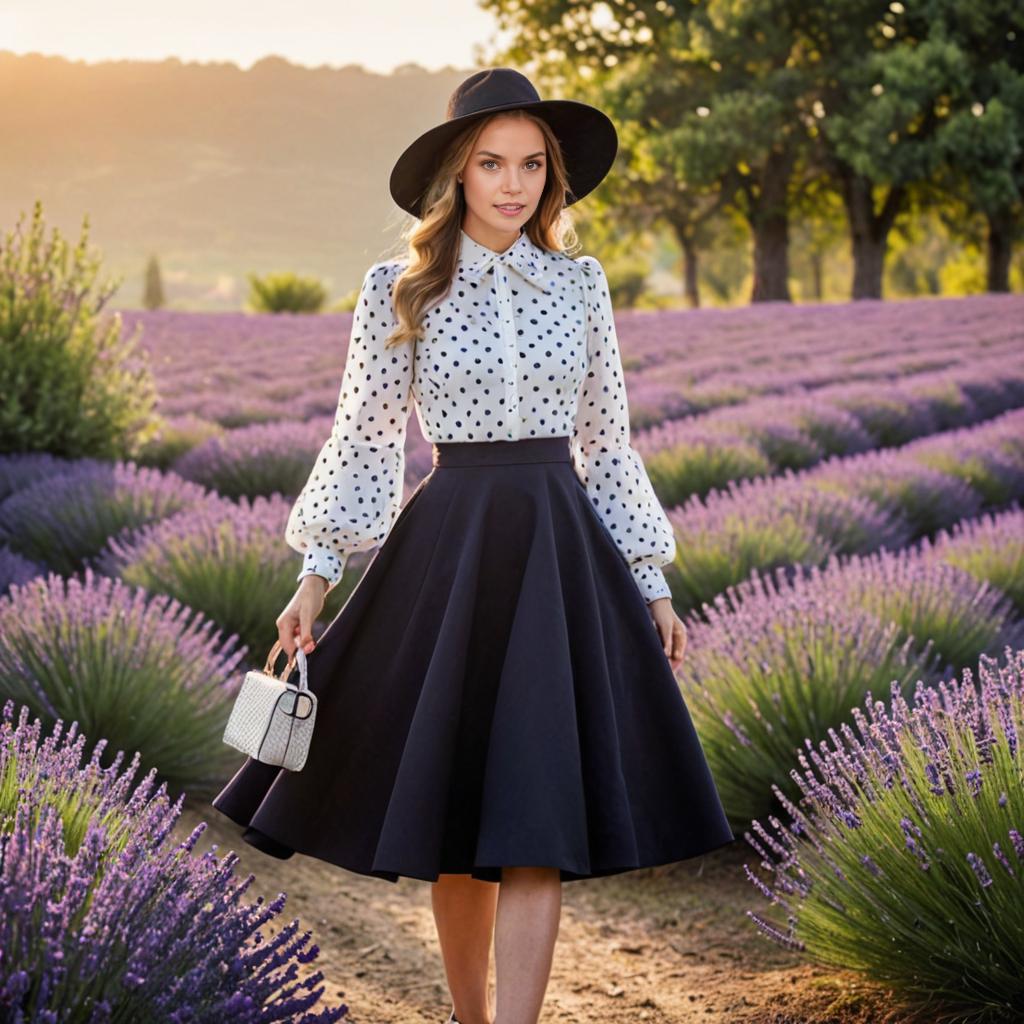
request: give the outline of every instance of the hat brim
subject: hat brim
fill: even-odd
[[[449,143],[472,123],[505,110],[526,109],[547,121],[559,142],[564,156],[569,183],[564,204],[571,205],[593,191],[610,170],[617,152],[618,138],[613,122],[604,112],[588,104],[572,100],[542,100],[533,102],[511,102],[448,120],[424,132],[405,149],[394,164],[389,181],[390,194],[399,207],[418,218],[422,216],[423,196]]]

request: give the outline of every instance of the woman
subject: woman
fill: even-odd
[[[291,773],[249,758],[212,804],[245,828],[245,841],[279,858],[299,851],[357,872],[395,881],[402,875],[432,881],[432,904],[456,1021],[466,1024],[524,1024],[538,1020],[560,919],[561,883],[690,858],[734,840],[675,678],[686,644],[662,569],[675,556],[674,534],[630,439],[626,395],[606,276],[594,257],[572,259],[561,248],[571,229],[565,209],[599,184],[614,160],[618,139],[607,115],[581,102],[541,100],[528,78],[502,67],[473,74],[452,95],[445,120],[412,142],[396,163],[389,186],[397,203],[419,220],[410,238],[410,259],[376,262],[365,276],[356,308],[334,429],[291,513],[285,538],[304,555],[297,592],[277,621],[280,644],[291,658],[298,642],[308,654],[308,683],[319,699],[317,723],[304,770]],[[314,645],[311,627],[351,553],[380,545],[343,608]],[[406,423],[414,406],[424,436],[433,442],[433,468],[401,508]],[[497,973],[496,1018],[490,1007],[487,972],[493,932]]]

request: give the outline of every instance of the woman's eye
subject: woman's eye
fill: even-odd
[[[486,167],[491,164],[496,164],[497,162],[493,160],[486,160],[482,162],[481,166]],[[531,160],[526,162],[529,164],[533,164],[538,167],[544,166],[538,161],[534,160]]]

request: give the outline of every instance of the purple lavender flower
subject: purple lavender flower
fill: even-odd
[[[973,852],[968,852],[966,856],[971,867],[983,888],[989,887],[992,883],[992,878],[981,859]]]

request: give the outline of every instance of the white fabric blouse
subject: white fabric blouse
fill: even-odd
[[[355,309],[334,426],[288,518],[285,541],[304,556],[300,576],[319,574],[333,587],[340,580],[348,555],[383,543],[402,506],[407,419],[414,406],[423,436],[431,442],[511,440],[547,436],[569,436],[573,467],[602,521],[626,559],[646,602],[671,594],[661,567],[672,561],[676,550],[673,530],[655,494],[640,456],[631,446],[626,391],[607,278],[600,262],[590,255],[576,259],[534,245],[525,232],[503,253],[488,249],[462,231],[457,271],[446,297],[425,311],[424,332],[411,359],[412,342],[385,349],[384,342],[397,324],[391,302],[391,287],[406,263],[398,258],[373,264],[365,275]]]

